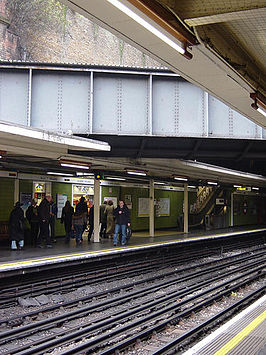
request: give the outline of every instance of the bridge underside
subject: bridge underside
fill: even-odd
[[[89,155],[93,157],[127,157],[132,159],[149,158],[153,159],[157,158],[194,160],[224,167],[257,174],[266,175],[266,168],[265,164],[266,152],[266,142],[258,140],[215,139],[201,138],[148,137],[125,136],[103,135],[90,135],[89,138],[95,139],[108,142],[112,148],[110,152],[90,152]],[[78,152],[81,154],[88,156],[88,152]]]

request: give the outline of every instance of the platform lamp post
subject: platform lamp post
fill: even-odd
[[[93,241],[97,243],[98,242],[100,242],[100,238],[99,234],[100,230],[99,226],[100,224],[100,180],[102,177],[103,176],[99,173],[96,173],[94,176],[94,236]]]
[[[152,179],[150,180],[149,189],[149,235],[152,237],[154,237],[154,201],[154,180]]]
[[[188,233],[188,184],[186,183],[184,183],[184,233]]]

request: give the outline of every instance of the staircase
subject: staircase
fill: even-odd
[[[208,187],[203,187],[199,189],[197,197],[197,200],[193,207],[189,216],[189,223],[190,227],[193,227],[202,225],[204,221],[205,215],[211,213],[215,205],[216,198],[220,197],[221,196],[223,191],[221,187],[216,188],[206,186]]]

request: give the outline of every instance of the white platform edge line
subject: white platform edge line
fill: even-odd
[[[153,244],[126,248],[113,249],[102,251],[89,251],[84,255],[72,255],[66,258],[63,254],[62,257],[53,255],[47,256],[42,257],[46,259],[50,257],[53,259],[41,261],[27,260],[23,260],[17,261],[18,265],[11,265],[9,266],[5,264],[14,263],[14,261],[9,261],[2,263],[6,265],[5,267],[0,266],[0,272],[2,272],[19,269],[26,268],[41,266],[48,264],[53,264],[62,262],[73,261],[82,259],[95,258],[99,256],[105,256],[111,254],[122,252],[129,252],[133,250],[139,250],[168,245],[172,245],[186,243],[203,240],[215,239],[222,238],[228,236],[243,234],[248,234],[258,232],[266,231],[266,228],[258,229],[246,231],[238,232],[231,232],[211,236],[193,237],[182,240],[170,241],[161,242]],[[82,253],[86,253],[85,251]],[[56,257],[56,259],[52,258]]]
[[[225,331],[230,327],[240,320],[257,307],[261,305],[265,300],[266,302],[266,295],[264,295],[250,306],[230,320],[212,333],[197,344],[193,347],[184,353],[182,354],[185,355],[193,355],[197,354],[197,352],[201,351],[205,346],[210,344],[211,342]]]

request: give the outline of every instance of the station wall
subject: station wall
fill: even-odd
[[[265,223],[266,209],[266,199],[259,196],[234,194],[234,226],[248,225],[261,223]],[[132,203],[131,216],[132,228],[137,231],[149,229],[149,217],[138,217],[138,198],[149,198],[149,192],[148,188],[132,187],[106,186],[102,186],[101,194],[102,202],[105,197],[114,197],[125,200],[129,195]],[[183,212],[183,191],[173,191],[169,190],[155,189],[155,201],[164,198],[170,199],[170,216],[155,216],[155,229],[178,228],[178,218]],[[15,180],[11,178],[0,177],[0,221],[8,221],[10,213],[14,205],[14,192]],[[69,201],[72,201],[72,185],[68,183],[52,182],[52,195],[55,202],[57,194],[66,194]],[[19,192],[28,193],[33,193],[33,180],[19,180]],[[64,226],[60,223],[60,219],[56,219],[55,231],[57,236],[64,235]],[[189,192],[189,205],[193,204],[196,200],[196,192]],[[227,216],[228,226],[230,222],[230,209],[228,208]]]

